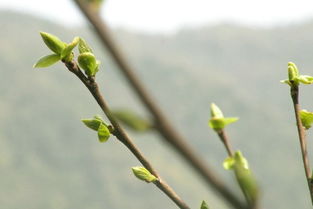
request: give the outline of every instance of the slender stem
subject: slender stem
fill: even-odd
[[[165,141],[171,145],[204,180],[209,185],[227,201],[231,205],[235,208],[240,209],[247,208],[238,198],[234,193],[230,191],[221,179],[209,167],[195,151],[190,146],[182,136],[175,130],[162,112],[158,107],[135,74],[134,71],[127,62],[111,36],[108,28],[97,12],[87,7],[89,6],[78,0],[73,0],[92,25],[101,42],[108,51],[128,82],[144,105],[154,118],[156,128]]]
[[[303,163],[306,177],[310,193],[311,201],[313,206],[313,185],[311,181],[311,177],[312,175],[310,167],[309,159],[308,155],[307,146],[306,134],[300,118],[300,114],[299,95],[299,86],[297,85],[292,85],[291,87],[291,91],[290,91],[293,103],[296,120],[297,127],[300,144],[302,156]]]
[[[113,127],[113,135],[129,149],[141,163],[148,171],[159,179],[153,183],[170,198],[179,208],[184,209],[190,209],[189,207],[174,191],[165,181],[163,181],[147,159],[146,159],[138,148],[132,141],[131,139],[121,127],[115,119],[112,114],[100,91],[98,85],[93,77],[86,77],[82,72],[79,67],[74,61],[69,63],[65,63],[66,67],[80,79],[88,89],[95,99],[111,123]]]
[[[218,131],[217,132],[218,135],[220,139],[224,145],[226,149],[229,156],[229,157],[233,156],[233,151],[231,147],[231,145],[225,132],[223,128],[222,130]]]

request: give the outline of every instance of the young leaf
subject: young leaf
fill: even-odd
[[[135,176],[139,179],[144,181],[148,183],[157,181],[158,179],[153,175],[145,168],[143,167],[139,167],[139,166],[137,167],[132,167],[132,170]]]
[[[78,47],[80,55],[81,54],[87,52],[93,53],[93,52],[92,50],[84,39],[80,38]]]
[[[113,111],[112,114],[114,117],[128,127],[135,131],[142,132],[146,131],[151,130],[152,126],[152,124],[147,120],[143,118],[131,111],[127,110],[116,110],[118,111]]]
[[[50,54],[52,55],[48,55],[41,58],[32,66],[35,68],[43,68],[48,67],[54,64],[60,60],[60,56],[56,54]]]
[[[313,112],[310,112],[306,110],[301,110],[300,113],[300,117],[302,124],[305,128],[305,129],[309,129],[312,125],[313,121]]]
[[[61,59],[66,59],[68,61],[72,61],[68,58],[71,58],[72,52],[72,50],[76,47],[79,42],[80,38],[79,37],[75,37],[72,42],[67,45],[63,50],[61,54]]]
[[[80,54],[78,57],[78,61],[79,65],[85,72],[87,76],[95,76],[98,70],[98,63],[94,55],[95,54],[93,54],[89,52],[87,52]]]
[[[93,119],[82,119],[81,121],[88,127],[93,130],[98,131],[100,124],[104,122],[100,120],[95,118],[91,118]]]
[[[303,75],[299,75],[301,76],[298,76],[296,80],[304,84],[312,84],[313,82],[313,77],[311,76]]]
[[[226,126],[239,120],[239,118],[235,117],[231,117],[229,118],[225,118],[223,119],[224,125],[225,126]]]
[[[289,81],[293,81],[294,80],[299,76],[299,72],[297,66],[292,62],[288,62],[288,75]]]
[[[108,128],[105,124],[101,123],[98,129],[98,138],[100,142],[105,142],[109,139],[110,135],[110,132]]]
[[[56,53],[56,54],[61,55],[61,54],[63,50],[66,46],[67,45],[63,42],[57,37],[51,34],[44,32],[40,32],[40,34],[43,40],[49,49]]]
[[[209,208],[206,202],[203,200],[201,205],[200,209],[209,209]]]
[[[218,106],[216,104],[212,103],[211,106],[211,117],[214,118],[222,118],[224,117],[222,112]]]
[[[291,82],[287,79],[285,80],[281,80],[280,82],[285,84],[289,84],[287,85],[291,86]]]

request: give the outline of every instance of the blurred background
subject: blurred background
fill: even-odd
[[[217,1],[195,0],[191,1],[165,0],[107,0],[100,12],[111,27],[115,39],[140,78],[174,125],[187,139],[200,155],[239,197],[241,194],[231,172],[223,170],[222,163],[226,156],[224,148],[208,125],[210,103],[215,101],[227,116],[238,116],[241,120],[228,128],[227,132],[235,149],[240,149],[248,159],[262,189],[262,208],[310,209],[310,200],[306,185],[288,86],[278,83],[287,77],[287,62],[292,61],[297,64],[302,74],[313,75],[313,2],[308,0],[286,1],[255,0]],[[45,31],[56,35],[68,43],[76,35],[86,39],[102,62],[101,70],[97,75],[97,79],[105,96],[113,108],[129,108],[148,118],[148,114],[138,100],[72,1],[0,0],[0,190],[0,204],[3,209],[29,208],[34,209],[98,209],[102,208],[111,209],[123,208],[132,209],[176,209],[175,205],[162,193],[152,185],[138,181],[132,174],[130,167],[140,165],[130,152],[112,137],[106,144],[100,144],[95,133],[84,127],[80,120],[102,112],[83,85],[60,64],[46,69],[32,69],[33,65],[40,57],[49,53],[37,32]],[[138,145],[165,179],[192,208],[199,208],[201,200],[206,200],[212,209],[224,209],[229,208],[172,149],[162,142],[156,133],[139,134],[128,130]],[[302,108],[313,110],[312,88],[305,86],[301,90]],[[313,154],[312,134],[308,133],[309,154]]]

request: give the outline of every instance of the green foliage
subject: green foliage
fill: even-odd
[[[103,120],[100,116],[94,116],[94,118],[88,119],[82,119],[81,121],[89,128],[95,131],[97,131],[98,134],[98,138],[100,142],[106,142],[109,138],[111,133],[110,132],[108,128],[108,126]]]
[[[201,204],[201,205],[200,209],[209,209],[209,208],[206,202],[203,200]]]
[[[158,179],[147,170],[146,168],[138,166],[139,167],[132,167],[133,174],[139,179],[148,183],[157,181]]]
[[[135,131],[142,132],[148,131],[152,129],[153,126],[152,125],[150,121],[141,117],[132,111],[124,109],[125,110],[116,110],[112,112],[112,114],[115,118],[121,122],[129,128]]]
[[[224,168],[228,170],[234,170],[236,178],[237,181],[246,198],[250,203],[254,203],[258,199],[259,191],[258,186],[254,177],[249,168],[248,163],[248,162],[244,157],[240,151],[234,152],[234,156],[226,158],[226,159],[223,164]]]
[[[300,117],[302,124],[305,128],[305,129],[309,129],[312,125],[313,121],[313,112],[310,112],[306,110],[301,110],[300,113]]]
[[[209,126],[216,131],[222,130],[223,129],[228,125],[237,121],[240,118],[234,117],[230,117],[226,118],[224,117],[222,112],[218,106],[213,103],[211,105],[211,118],[209,121]]]
[[[60,60],[60,56],[56,54],[50,54],[52,55],[48,55],[41,58],[32,66],[35,68],[43,68],[48,67],[54,64]]]

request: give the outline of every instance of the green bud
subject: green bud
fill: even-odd
[[[80,38],[79,37],[75,37],[71,43],[67,44],[65,48],[63,50],[61,54],[61,59],[64,59],[66,61],[71,61],[73,59],[72,50],[76,47],[79,42]]]
[[[91,48],[84,39],[80,38],[78,46],[79,52],[79,53],[83,54],[82,53],[88,52],[93,53],[92,49]]]
[[[211,114],[212,118],[209,121],[209,126],[216,131],[222,130],[222,129],[228,125],[237,121],[238,119],[239,118],[235,117],[224,118],[223,114],[219,107],[213,103],[211,105]]]
[[[117,110],[112,112],[112,115],[118,120],[126,126],[131,129],[135,131],[141,132],[148,131],[152,129],[152,125],[151,122],[141,117],[133,112],[129,110],[123,109],[125,110]]]
[[[66,46],[67,45],[63,42],[57,37],[51,34],[44,32],[40,32],[40,34],[43,40],[49,49],[56,53],[56,54],[61,55],[61,54],[63,50]]]
[[[313,121],[313,112],[310,112],[306,110],[301,110],[300,113],[300,117],[303,127],[305,127],[305,129],[309,129],[312,125]]]
[[[288,62],[288,77],[290,81],[292,81],[296,79],[299,75],[299,72],[297,66],[292,62]]]
[[[52,55],[48,55],[41,58],[32,66],[35,68],[43,68],[48,67],[54,64],[60,60],[60,56],[56,54],[50,54]]]
[[[148,183],[157,181],[158,179],[153,175],[145,168],[143,167],[139,167],[139,166],[137,167],[132,167],[132,170],[135,176],[139,179],[144,181]]]
[[[95,54],[93,54],[89,52],[87,52],[80,54],[78,57],[78,61],[79,65],[85,72],[87,76],[95,76],[98,71],[99,61],[97,61],[94,55]]]
[[[207,204],[205,201],[202,201],[200,209],[209,209],[208,205]]]

